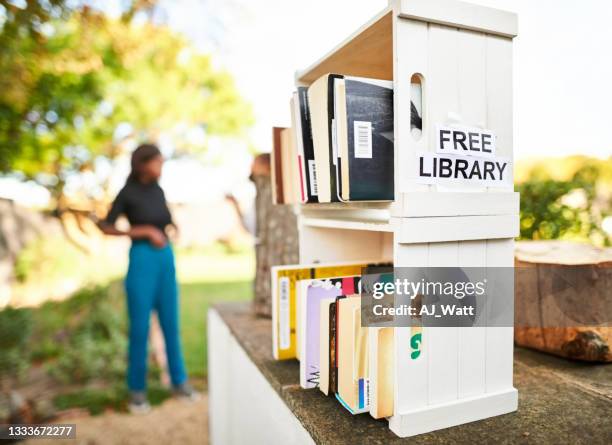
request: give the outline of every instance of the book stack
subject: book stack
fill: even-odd
[[[288,128],[275,128],[273,140],[273,199],[276,204],[347,202],[360,201],[392,201],[394,197],[394,136],[393,85],[392,81],[347,76],[336,74],[326,74],[307,87],[298,87],[292,96],[290,103],[292,127]]]
[[[389,266],[389,264],[372,261],[359,261],[351,263],[319,264],[276,266],[272,268],[273,332],[273,354],[276,359],[288,359],[297,358],[300,362],[300,386],[305,389],[317,388],[326,396],[335,397],[341,405],[352,414],[368,413],[376,419],[392,416],[393,412],[393,328],[362,327],[361,318],[360,278],[363,270],[369,267]]]

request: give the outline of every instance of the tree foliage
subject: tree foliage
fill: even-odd
[[[166,27],[146,21],[137,24],[132,18],[135,7],[150,7],[151,1],[135,2],[122,18],[112,19],[101,13],[84,7],[68,10],[62,0],[40,0],[27,3],[27,8],[17,8],[13,2],[2,1],[5,19],[0,34],[0,171],[20,171],[25,177],[34,179],[61,195],[67,176],[91,167],[97,156],[112,158],[117,155],[121,139],[117,134],[117,127],[129,128],[128,135],[137,140],[155,140],[163,133],[200,126],[207,134],[238,135],[252,122],[250,106],[242,100],[229,74],[214,67],[210,58],[197,52],[186,40]],[[185,151],[204,150],[206,145],[178,140],[178,148]]]
[[[550,239],[571,239],[591,242],[595,244],[608,246],[612,245],[612,237],[602,229],[602,221],[612,214],[612,160],[599,160],[577,156],[568,158],[535,162],[526,169],[518,167],[519,182],[516,189],[521,193],[520,228],[520,238],[525,239],[545,240]]]

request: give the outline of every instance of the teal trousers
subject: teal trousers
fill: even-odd
[[[129,342],[127,383],[130,391],[142,391],[146,389],[147,366],[147,348],[151,311],[156,310],[164,336],[170,377],[173,385],[180,385],[187,380],[181,347],[179,327],[178,294],[173,250],[170,244],[162,248],[156,248],[147,241],[137,240],[132,243],[129,255],[129,266],[125,283],[129,321]]]

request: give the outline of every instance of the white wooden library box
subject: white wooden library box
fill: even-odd
[[[395,200],[391,203],[361,203],[309,204],[300,206],[300,261],[304,263],[353,260],[376,257],[393,260],[395,266],[468,267],[513,267],[513,237],[518,235],[519,197],[511,185],[505,187],[429,185],[418,183],[415,177],[417,152],[434,152],[436,125],[458,124],[490,130],[496,134],[497,154],[512,160],[513,155],[512,88],[512,39],[517,35],[517,16],[512,13],[452,0],[392,0],[386,8],[334,49],[309,67],[296,73],[296,84],[307,86],[323,74],[333,73],[393,80],[395,116]],[[409,357],[410,328],[395,328],[394,415],[389,421],[390,428],[399,436],[411,436],[517,410],[518,393],[513,386],[513,327],[464,328],[426,327],[422,333],[422,352],[416,360]],[[420,137],[412,137],[410,126],[411,79],[416,75],[421,82],[423,131]]]

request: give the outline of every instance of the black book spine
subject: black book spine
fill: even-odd
[[[329,390],[328,394],[333,394],[337,392],[337,382],[336,351],[336,310],[337,302],[332,302],[329,307]]]
[[[334,79],[343,79],[343,75],[331,74],[328,77],[328,85],[327,89],[328,97],[328,125],[329,155],[330,163],[329,161],[330,177],[331,201],[336,202],[340,201],[337,195],[337,187],[336,168],[335,164],[337,161],[337,155],[335,156],[333,145],[333,140],[335,136],[333,132],[333,127],[332,123],[335,117],[334,96]]]
[[[304,162],[306,185],[307,191],[306,189],[307,202],[318,202],[316,183],[316,174],[314,164],[314,149],[308,102],[307,87],[297,87],[298,94],[302,132],[302,137],[304,153]]]

